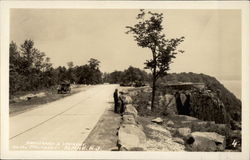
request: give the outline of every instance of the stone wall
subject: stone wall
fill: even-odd
[[[137,111],[133,105],[132,104],[131,97],[127,95],[124,95],[124,98],[125,110],[121,117],[122,119],[120,126],[117,133],[118,137],[117,146],[119,151],[145,151],[146,149],[146,136],[144,132],[143,133],[143,129],[142,125],[139,124],[137,119],[138,115]]]

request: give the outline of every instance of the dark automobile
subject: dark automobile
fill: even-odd
[[[58,94],[68,93],[72,92],[71,91],[70,83],[62,83],[58,86],[57,90]]]

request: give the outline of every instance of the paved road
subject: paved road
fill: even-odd
[[[42,106],[33,110],[11,117],[10,118],[10,137],[9,142],[11,150],[78,150],[82,143],[86,138],[94,127],[100,117],[113,100],[112,98],[112,94],[117,86],[115,85],[97,85],[92,87],[87,90],[51,103]]]

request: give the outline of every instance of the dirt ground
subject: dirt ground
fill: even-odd
[[[83,91],[91,87],[92,86],[82,86],[80,85],[73,88],[72,87],[71,93],[67,94],[57,94],[57,91],[55,90],[50,90],[42,91],[46,94],[45,95],[44,97],[39,97],[33,98],[27,101],[23,101],[14,103],[13,102],[9,104],[9,112],[10,116],[13,116],[24,112],[38,107],[43,104],[44,104],[58,100],[65,97],[70,96],[74,94],[78,93],[81,91]]]

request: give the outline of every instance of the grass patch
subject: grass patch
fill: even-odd
[[[42,92],[46,93],[45,94],[45,96],[41,97],[36,97],[29,99],[31,100],[26,100],[18,102],[13,102],[12,98],[11,100],[10,98],[9,111],[10,116],[16,115],[24,112],[28,110],[33,109],[39,106],[40,105],[55,101],[65,97],[70,96],[84,90],[88,89],[91,86],[84,86],[80,85],[73,88],[72,87],[71,93],[67,94],[57,94],[57,92],[56,88],[47,89],[39,90],[41,91],[25,92],[20,93],[15,97],[20,97],[21,95],[34,94]]]

